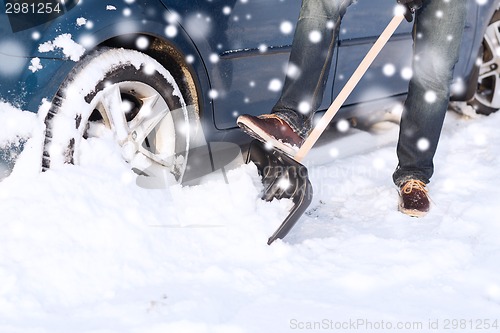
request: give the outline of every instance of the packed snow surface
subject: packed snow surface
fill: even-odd
[[[11,175],[0,181],[0,333],[71,332],[217,333],[322,331],[329,332],[363,331],[368,332],[470,332],[489,323],[490,328],[482,332],[497,331],[500,327],[500,219],[498,215],[500,192],[500,114],[470,118],[449,112],[435,161],[436,171],[429,188],[432,200],[432,211],[422,219],[409,218],[397,211],[397,192],[390,178],[396,163],[395,148],[398,126],[389,124],[375,132],[346,131],[337,140],[317,146],[306,159],[315,191],[313,202],[306,213],[287,237],[268,246],[265,242],[286,215],[290,204],[289,200],[264,202],[259,199],[260,180],[254,165],[243,165],[227,173],[228,182],[215,179],[197,186],[147,190],[136,185],[136,176],[123,161],[111,136],[84,141],[80,166],[66,166],[39,173],[41,121],[34,115],[1,103],[0,140],[2,144],[29,137]]]

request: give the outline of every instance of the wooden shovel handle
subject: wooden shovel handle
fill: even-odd
[[[391,21],[376,41],[353,74],[335,99],[322,117],[316,125],[294,157],[296,161],[301,162],[309,151],[319,138],[358,83],[369,67],[398,27],[404,18],[404,15],[395,15]]]

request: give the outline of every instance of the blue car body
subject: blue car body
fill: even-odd
[[[71,34],[71,39],[85,47],[87,53],[100,46],[135,48],[134,42],[139,35],[162,41],[175,55],[159,61],[166,65],[177,57],[189,60],[188,69],[195,79],[199,107],[205,133],[210,137],[221,137],[235,132],[237,115],[245,113],[258,114],[268,112],[279,97],[293,36],[293,31],[300,7],[299,0],[197,0],[181,1],[169,0],[86,0],[61,2],[61,14],[57,17],[37,25],[20,28],[12,25],[12,14],[6,14],[7,0],[0,0],[0,99],[22,109],[37,112],[42,100],[51,100],[77,62],[70,59],[59,49],[49,52],[41,52],[39,47],[63,34]],[[342,24],[321,109],[326,109],[377,37],[392,17],[395,4],[394,0],[360,0],[349,8]],[[412,23],[403,23],[345,104],[339,115],[355,108],[362,109],[371,102],[404,97],[408,81],[397,73],[410,64]],[[498,0],[490,0],[482,5],[470,0],[466,27],[461,49],[460,60],[455,69],[455,78],[467,88],[474,84],[475,63],[480,50],[485,28],[499,4]],[[453,98],[462,100],[470,98],[470,88],[455,92]],[[29,69],[32,58],[39,58],[42,69],[33,72]],[[397,71],[395,75],[387,75],[383,69],[386,64],[392,64]]]

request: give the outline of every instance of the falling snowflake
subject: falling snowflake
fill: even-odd
[[[500,286],[496,284],[491,284],[486,288],[486,292],[489,298],[498,302],[500,301]],[[479,3],[479,0],[478,1]]]
[[[193,55],[187,55],[186,57],[186,61],[188,64],[192,64],[193,63],[195,59]]]
[[[329,150],[329,155],[334,158],[339,156],[340,152],[339,149],[334,147]]]
[[[429,149],[430,145],[430,143],[428,139],[424,138],[420,138],[417,142],[417,148],[421,151],[425,151]]]
[[[390,77],[394,75],[396,71],[396,67],[392,64],[388,63],[389,64],[384,65],[382,69],[383,74],[386,76]]]
[[[224,15],[230,15],[231,13],[231,7],[227,6],[223,7],[222,11]]]
[[[435,92],[433,91],[427,91],[424,96],[425,101],[430,104],[435,102],[437,98],[437,96]]]
[[[96,43],[95,36],[91,34],[84,34],[80,36],[78,42],[79,44],[86,48],[91,48],[96,45]]]
[[[215,63],[219,62],[219,55],[215,53],[212,53],[210,56],[210,62],[215,64]]]
[[[210,98],[214,99],[218,98],[219,94],[217,90],[213,89],[211,90],[210,90],[208,95],[209,95]]]
[[[404,67],[401,71],[401,77],[406,80],[410,80],[412,77],[413,76],[413,72],[411,68],[409,67]]]
[[[211,33],[212,29],[212,21],[210,17],[202,15],[201,12],[197,14],[191,15],[185,18],[184,22],[184,26],[190,37],[196,40],[204,39],[206,37]]]
[[[350,126],[349,122],[346,119],[342,119],[338,121],[336,125],[337,129],[341,132],[347,132],[349,130]]]
[[[320,42],[322,38],[322,36],[320,32],[316,30],[314,30],[309,33],[309,39],[312,43],[316,44]]]
[[[289,21],[283,21],[280,25],[280,30],[283,34],[287,35],[291,33],[293,30],[293,24]]]
[[[283,190],[287,190],[291,185],[291,184],[290,180],[285,178],[281,178],[278,182],[278,187]]]
[[[131,101],[123,100],[120,104],[120,108],[123,113],[128,113],[133,110],[134,106],[134,105]]]
[[[165,18],[168,23],[173,24],[180,22],[181,22],[181,16],[176,12],[168,12],[165,14]]]
[[[372,163],[374,169],[378,170],[382,170],[386,165],[386,161],[382,158],[375,158]]]
[[[114,11],[118,9],[114,6],[112,5],[107,5],[106,8],[106,10],[110,11]]]
[[[273,150],[274,146],[270,141],[269,141],[265,143],[264,146],[266,150],[271,151]]]
[[[278,79],[273,79],[269,82],[268,89],[268,90],[276,92],[280,91],[282,87],[282,84],[280,80]]]
[[[146,64],[148,65],[144,66],[143,71],[146,75],[153,75],[156,71],[155,66],[152,64]]]
[[[306,101],[303,101],[299,103],[298,107],[298,111],[303,114],[308,114],[310,112],[311,108],[311,107],[310,103]]]
[[[293,63],[290,62],[286,68],[286,74],[289,78],[294,79],[294,80],[299,78],[301,74],[301,70],[298,66]]]
[[[459,77],[455,79],[451,86],[451,90],[453,93],[458,95],[461,94],[466,91],[466,85],[464,82],[463,78]]]
[[[176,26],[174,25],[168,25],[165,29],[165,35],[170,38],[174,38],[177,35],[178,31]]]
[[[406,13],[406,8],[402,5],[396,5],[393,12],[394,16],[399,16],[404,15],[405,11]]]
[[[41,35],[40,32],[36,31],[32,33],[31,37],[33,40],[37,40],[40,39]]]
[[[136,45],[138,49],[143,50],[147,49],[149,45],[149,41],[147,37],[142,36],[136,39]]]
[[[478,146],[486,146],[488,142],[487,136],[483,133],[476,133],[474,137],[474,143]]]

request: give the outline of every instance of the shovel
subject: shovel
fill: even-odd
[[[395,15],[371,48],[348,81],[309,135],[293,158],[278,150],[266,149],[265,145],[256,140],[251,143],[247,157],[247,163],[251,161],[257,166],[264,186],[262,200],[270,201],[274,198],[280,199],[285,198],[291,199],[293,203],[288,215],[275,232],[268,240],[269,245],[277,239],[281,239],[285,237],[305,211],[312,201],[313,190],[309,180],[307,168],[301,162],[319,138],[358,83],[369,67],[403,20],[404,15]]]

